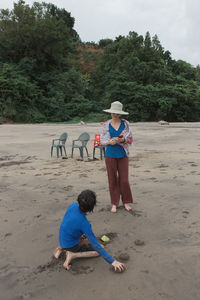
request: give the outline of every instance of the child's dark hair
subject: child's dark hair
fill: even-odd
[[[96,195],[93,191],[89,190],[83,190],[79,195],[77,200],[79,204],[79,208],[82,212],[86,213],[87,212],[92,212],[96,203]]]

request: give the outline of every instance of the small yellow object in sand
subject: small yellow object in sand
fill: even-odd
[[[105,242],[109,242],[110,240],[110,238],[105,235],[104,234],[101,238],[102,241]]]

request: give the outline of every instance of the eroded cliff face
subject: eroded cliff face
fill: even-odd
[[[104,49],[102,48],[97,48],[99,47],[95,44],[81,44],[77,46],[78,56],[78,60],[76,63],[80,72],[84,74],[89,75],[92,73],[99,61],[101,57],[104,52]]]
[[[79,44],[77,48],[78,51],[80,52],[84,50],[88,51],[89,52],[98,52],[103,53],[104,51],[104,49],[103,48],[99,48],[96,44],[92,45],[94,44]]]

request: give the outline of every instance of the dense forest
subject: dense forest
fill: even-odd
[[[105,116],[101,109],[110,107],[110,103],[114,101],[121,101],[124,105],[124,109],[129,111],[129,118],[130,122],[147,121],[155,121],[163,119],[167,121],[200,121],[200,66],[194,67],[185,61],[172,59],[171,53],[163,48],[157,36],[151,37],[148,31],[144,37],[133,31],[126,36],[119,36],[114,39],[107,39],[101,40],[97,43],[83,43],[74,28],[74,18],[65,9],[61,9],[50,3],[40,3],[36,2],[31,6],[27,5],[24,0],[19,0],[11,10],[0,9],[0,122],[54,122],[103,121]]]

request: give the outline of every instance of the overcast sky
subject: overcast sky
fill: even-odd
[[[52,3],[61,8],[65,8],[75,19],[75,29],[78,33],[82,41],[92,41],[97,42],[101,39],[109,38],[113,39],[120,35],[127,36],[130,31],[134,31],[143,36],[148,30],[151,36],[157,34],[163,48],[170,51],[173,59],[181,59],[186,61],[195,66],[200,63],[200,36],[199,32],[200,24],[200,0],[50,0],[45,3]],[[13,2],[19,1],[7,0],[0,0],[0,8],[13,8]],[[30,0],[26,0],[27,4],[31,5],[35,1]],[[36,2],[44,2],[39,0]]]

